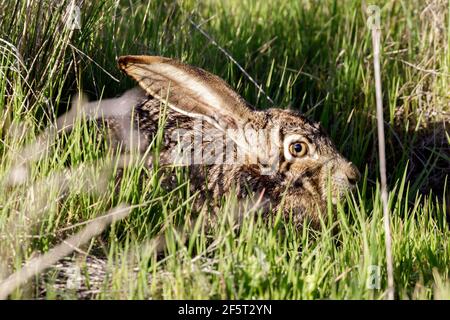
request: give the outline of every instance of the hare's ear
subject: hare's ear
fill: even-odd
[[[120,69],[137,81],[147,93],[162,101],[167,101],[169,107],[176,111],[194,118],[204,119],[221,129],[238,127],[253,119],[254,114],[243,99],[220,78],[201,69],[187,65],[172,59],[155,56],[122,56],[118,61]]]

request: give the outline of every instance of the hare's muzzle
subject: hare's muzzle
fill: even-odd
[[[351,162],[350,161],[346,167],[345,166],[344,172],[345,174],[349,185],[353,187],[354,186],[357,184],[361,177],[361,175],[357,167]]]
[[[354,164],[350,162],[345,159],[341,158],[335,165],[334,170],[332,182],[332,187],[333,203],[335,203],[339,197],[341,197],[346,191],[350,191],[356,187],[356,185],[360,179],[361,175],[358,169]],[[322,195],[326,200],[326,193]]]

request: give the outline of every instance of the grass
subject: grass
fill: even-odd
[[[89,260],[104,259],[108,278],[99,284],[85,283],[93,289],[92,298],[157,299],[223,298],[240,299],[382,299],[386,297],[385,248],[378,174],[374,82],[371,41],[364,8],[358,0],[292,1],[120,1],[104,0],[84,3],[81,7],[81,30],[69,30],[63,26],[66,3],[0,0],[0,132],[2,139],[0,146],[0,280],[18,269],[38,252],[46,252],[64,239],[82,228],[81,224],[103,214],[116,204],[125,202],[137,205],[129,216],[80,248],[90,259],[81,263],[81,274],[89,272]],[[62,134],[51,146],[52,153],[45,154],[31,164],[31,180],[19,187],[8,187],[5,181],[23,146],[30,143],[69,106],[70,98],[81,89],[93,99],[114,96],[135,85],[117,70],[116,57],[127,54],[148,54],[175,57],[221,76],[252,104],[263,110],[273,105],[222,52],[194,27],[196,23],[238,62],[262,87],[277,106],[296,109],[321,122],[343,154],[365,173],[357,191],[338,203],[336,219],[324,223],[320,230],[295,230],[288,220],[281,219],[275,212],[271,221],[265,223],[258,212],[250,213],[238,229],[232,213],[237,200],[231,195],[223,200],[218,222],[208,229],[201,223],[207,216],[193,212],[189,183],[181,169],[175,172],[180,186],[175,190],[162,190],[154,171],[144,185],[138,183],[140,172],[147,170],[141,164],[125,169],[126,183],[115,193],[112,178],[106,181],[107,193],[86,187],[82,180],[102,181],[101,163],[112,159],[113,155],[97,137],[102,130],[79,120],[70,134]],[[448,222],[450,151],[448,124],[450,109],[450,3],[444,0],[421,1],[374,1],[381,9],[382,41],[382,76],[385,111],[389,193],[396,299],[450,299],[450,232]],[[14,292],[9,298],[76,298],[75,290],[57,285],[56,271],[50,271],[45,277],[35,278]],[[92,174],[73,179],[62,198],[58,185],[49,178],[69,167],[76,168],[84,163],[93,164]],[[367,289],[371,265],[380,266],[380,289]],[[158,233],[167,244],[163,254],[158,255],[150,248]],[[158,152],[156,140],[152,152]]]

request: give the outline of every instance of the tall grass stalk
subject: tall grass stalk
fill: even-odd
[[[381,31],[380,26],[373,26],[372,31],[374,70],[376,94],[377,122],[379,159],[379,163],[381,182],[381,195],[383,210],[384,227],[385,233],[386,258],[388,281],[388,299],[393,300],[394,298],[394,279],[393,272],[392,249],[392,245],[390,225],[390,219],[388,203],[388,195],[386,169],[385,137],[384,128],[384,122],[382,96],[382,88],[380,70],[380,45]]]

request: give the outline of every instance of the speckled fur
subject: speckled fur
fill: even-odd
[[[249,196],[258,196],[262,193],[264,198],[268,200],[274,212],[281,209],[287,217],[292,210],[294,222],[300,226],[306,215],[315,227],[319,222],[318,214],[326,211],[326,169],[333,170],[339,170],[338,165],[345,165],[346,160],[340,155],[322,128],[316,123],[309,121],[297,112],[277,109],[271,109],[263,113],[275,123],[283,124],[281,131],[282,136],[291,133],[298,133],[308,138],[316,145],[322,161],[308,161],[292,164],[284,159],[283,150],[280,150],[280,170],[270,175],[262,175],[260,166],[254,164],[230,165],[225,164],[209,165],[189,165],[189,172],[192,192],[201,191],[197,203],[197,208],[201,208],[206,200],[211,204],[215,205],[223,196],[233,190],[239,198],[244,199]],[[152,141],[158,130],[158,123],[163,107],[159,100],[150,97],[134,108],[135,125],[141,134],[145,135],[147,141]],[[193,124],[192,118],[167,108],[162,147],[160,154],[160,163],[170,166],[169,156],[173,150],[177,146],[171,138],[173,130],[181,128],[191,131]],[[169,189],[176,187],[170,178],[164,182],[165,187]],[[114,124],[114,119],[110,119],[111,128],[116,131],[118,126]],[[210,124],[204,122],[202,127],[206,130],[213,128]],[[118,131],[113,136],[117,143]]]

